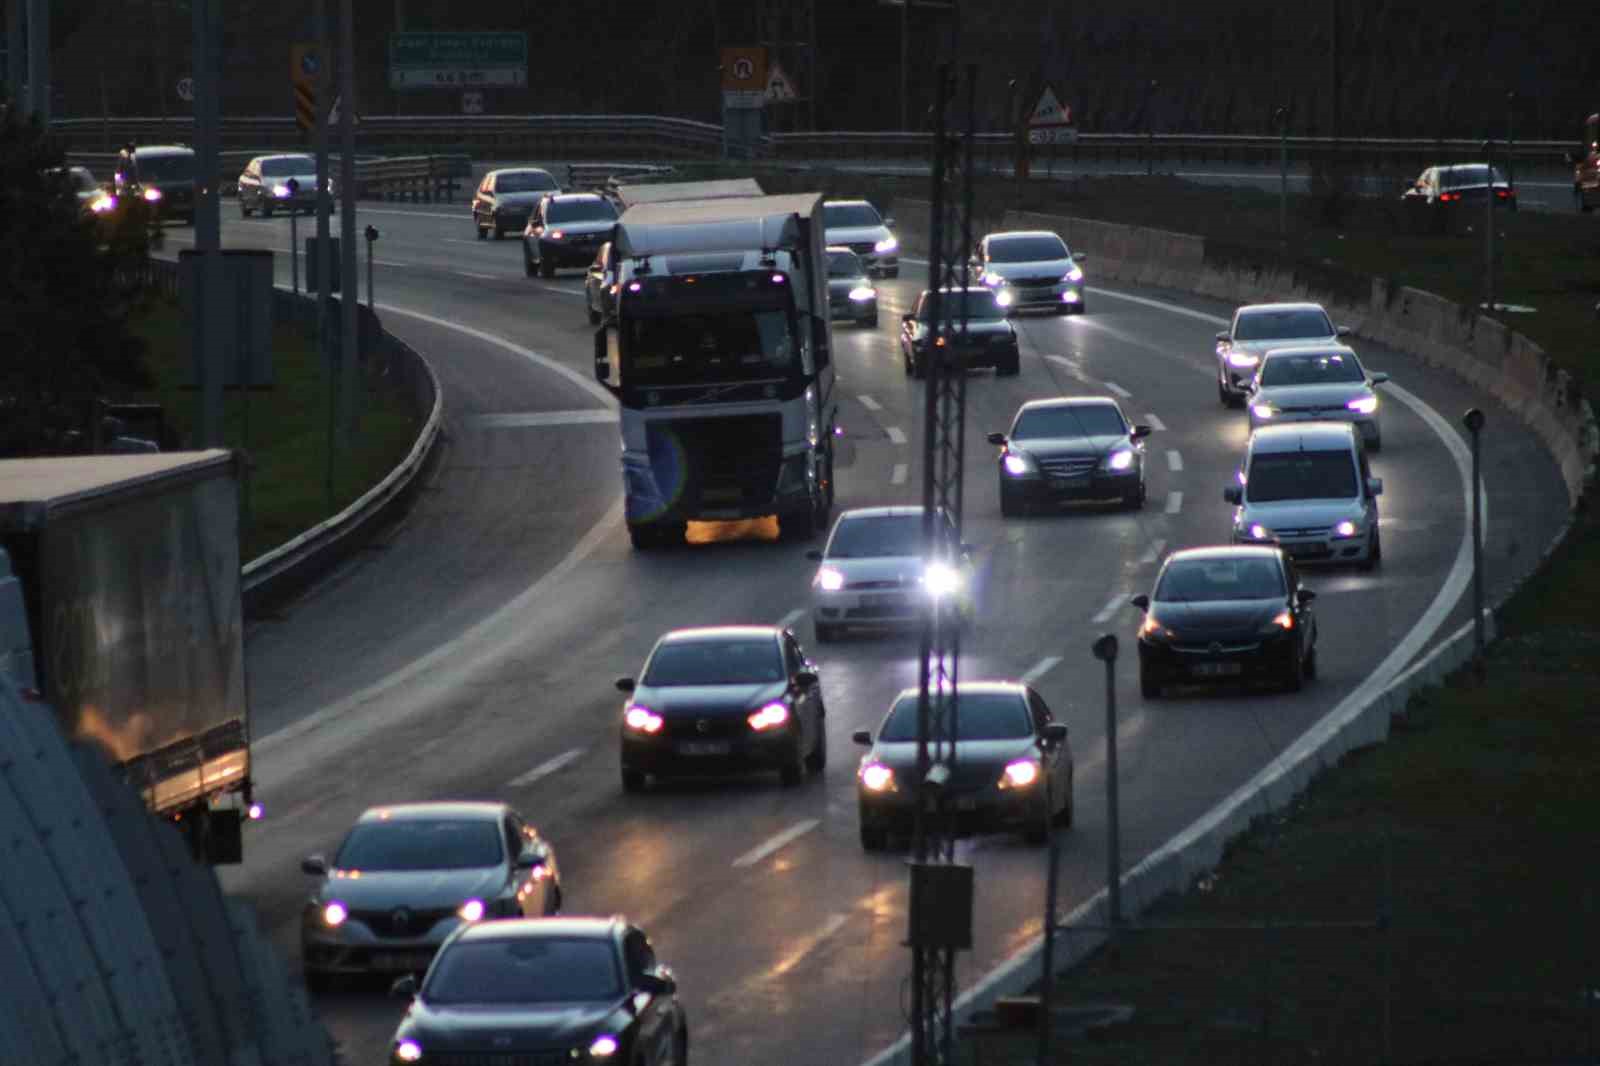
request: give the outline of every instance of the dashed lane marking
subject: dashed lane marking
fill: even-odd
[[[579,759],[585,753],[585,749],[575,748],[562,753],[549,759],[509,782],[507,787],[514,788],[525,787],[564,768]]]
[[[743,868],[753,866],[799,838],[817,828],[820,823],[819,819],[806,819],[775,835],[734,860],[732,866],[736,868]]]

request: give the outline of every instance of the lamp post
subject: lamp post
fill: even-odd
[[[380,233],[375,226],[367,224],[363,233],[367,243],[367,250],[368,282],[367,286],[369,311],[374,309],[375,300],[373,283],[374,279],[374,264],[373,255],[375,241],[380,238]]]
[[[1105,663],[1106,687],[1107,798],[1108,808],[1107,888],[1108,892],[1107,923],[1110,930],[1108,935],[1113,941],[1122,922],[1120,883],[1120,856],[1115,677],[1115,663],[1118,652],[1118,641],[1114,633],[1106,633],[1097,639],[1092,646],[1093,655]]]
[[[1153,176],[1154,144],[1153,113],[1153,96],[1158,84],[1157,80],[1152,79],[1148,82],[1145,112],[1147,131],[1147,176]]]
[[[1506,137],[1507,143],[1507,177],[1508,191],[1515,196],[1514,165],[1514,104],[1516,95],[1514,91],[1508,91],[1506,95],[1507,113]]]
[[[1287,142],[1288,108],[1281,105],[1276,111],[1274,116],[1279,126],[1280,138],[1280,209],[1279,216],[1280,242],[1287,249]]]
[[[297,296],[300,290],[299,277],[299,261],[297,227],[297,219],[298,211],[296,205],[299,183],[297,178],[290,177],[286,183],[290,196],[291,264],[292,292]]]
[[[1002,126],[1005,136],[1002,148],[1002,157],[1014,148],[1015,140],[1015,96],[1017,85],[1017,79],[1013,78],[1008,80],[1006,105],[1003,117]]]
[[[1495,294],[1494,259],[1495,228],[1494,221],[1495,194],[1492,164],[1492,141],[1486,139],[1482,147],[1486,167],[1485,216],[1485,311],[1492,315],[1496,307]]]
[[[1485,649],[1482,537],[1481,446],[1481,434],[1486,418],[1480,409],[1471,408],[1463,415],[1463,421],[1471,436],[1472,469],[1471,474],[1472,515],[1474,627],[1474,659],[1477,676],[1482,679],[1484,672],[1483,658]]]

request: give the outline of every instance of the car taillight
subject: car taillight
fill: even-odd
[[[1460,195],[1452,193],[1441,193],[1440,198],[1441,202],[1452,202],[1460,199]]]

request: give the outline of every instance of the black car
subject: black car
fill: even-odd
[[[139,197],[152,206],[162,218],[179,218],[193,224],[196,205],[196,164],[194,151],[186,146],[133,146],[129,145],[119,153],[114,174],[113,193],[120,199]]]
[[[389,1061],[393,1065],[612,1063],[627,1066],[644,1063],[687,1066],[688,1026],[671,969],[659,963],[645,933],[619,915],[609,918],[550,918],[518,919],[462,926],[445,941],[420,984],[413,975],[395,981],[391,993],[412,998],[390,1042]]]
[[[876,327],[878,323],[878,292],[859,256],[847,247],[837,246],[827,248],[830,317],[834,322],[851,321],[860,326]]]
[[[1500,169],[1484,163],[1429,166],[1402,192],[1402,201],[1418,201],[1436,207],[1476,204],[1481,207],[1492,189],[1496,207],[1505,207],[1513,211],[1517,208],[1516,192]]]
[[[786,787],[800,784],[807,770],[820,774],[826,763],[825,707],[816,670],[791,632],[775,626],[726,626],[675,630],[662,637],[651,651],[639,680],[620,678],[616,687],[630,696],[622,709],[620,774],[625,791],[642,790],[648,775],[726,774],[777,769]]]
[[[533,211],[523,232],[524,263],[526,276],[553,277],[559,267],[589,267],[601,245],[609,240],[618,218],[617,210],[610,200],[597,193],[546,195]]]
[[[1073,786],[1074,764],[1065,724],[1057,722],[1042,698],[1028,684],[1008,681],[962,681],[956,685],[954,758],[949,776],[939,793],[957,834],[1019,829],[1029,843],[1045,843],[1051,825],[1071,826],[1074,815]],[[898,695],[875,738],[865,730],[852,734],[855,742],[869,747],[857,771],[861,845],[867,851],[883,849],[890,835],[910,834],[917,801],[916,769],[919,690],[907,688]],[[948,723],[948,707],[940,718]]]
[[[491,230],[498,241],[509,231],[520,231],[525,227],[539,201],[544,197],[561,191],[559,183],[549,172],[540,168],[504,168],[490,171],[480,183],[471,206],[471,212],[478,239],[486,239]]]
[[[1147,699],[1160,698],[1166,685],[1222,680],[1237,681],[1266,680],[1296,692],[1317,673],[1317,623],[1310,605],[1316,593],[1302,587],[1294,563],[1282,548],[1271,544],[1193,548],[1172,553],[1159,571],[1152,594],[1133,597],[1132,603],[1146,614],[1138,632],[1141,694]]]
[[[997,461],[1001,512],[1006,516],[1021,514],[1037,504],[1057,504],[1067,500],[1118,499],[1128,508],[1142,508],[1147,496],[1144,439],[1151,434],[1151,426],[1130,423],[1115,400],[1108,397],[1079,396],[1030,401],[1018,410],[1009,433],[989,433],[986,440],[1002,448]]]
[[[900,347],[907,377],[922,378],[936,349],[951,347],[962,368],[993,367],[997,375],[1014,376],[1020,372],[1020,354],[1017,336],[994,292],[986,288],[971,287],[963,289],[941,290],[939,323],[935,324],[931,290],[924,290],[919,297],[914,311],[903,314]]]

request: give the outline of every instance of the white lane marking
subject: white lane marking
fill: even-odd
[[[1163,421],[1154,413],[1147,413],[1145,416],[1145,421],[1155,431],[1165,431],[1167,428]]]
[[[1167,540],[1156,540],[1147,550],[1141,558],[1140,563],[1146,565],[1150,565],[1159,561],[1165,551],[1167,544]]]
[[[474,425],[485,428],[516,428],[607,423],[616,423],[619,419],[618,412],[611,410],[584,409],[564,411],[484,414],[470,417]]]
[[[909,471],[908,464],[895,464],[891,473],[891,485],[903,485],[907,480]]]
[[[1111,619],[1126,603],[1128,596],[1120,593],[1108,601],[1101,611],[1094,616],[1092,620],[1093,624],[1101,624]]]
[[[585,753],[585,749],[575,748],[562,753],[549,759],[507,783],[508,788],[520,788],[531,784],[564,768],[579,759]]]
[[[1104,387],[1119,397],[1125,399],[1131,397],[1132,393],[1127,390],[1115,382],[1107,380],[1103,382]]]
[[[505,276],[457,270],[452,272],[456,275],[481,280],[503,280]]]
[[[793,970],[820,945],[845,925],[849,919],[848,914],[834,913],[818,931],[801,940],[782,958],[773,966],[761,975],[761,979],[768,980],[781,977]]]
[[[891,426],[886,429],[886,433],[891,443],[898,445],[903,445],[907,443],[907,437],[903,430],[896,426]]]
[[[1030,685],[1058,665],[1062,660],[1062,656],[1048,656],[1042,659],[1020,677],[1022,682]]]
[[[791,843],[795,840],[817,828],[820,823],[819,819],[806,819],[777,834],[734,860],[731,866],[740,868],[752,866]]]
[[[394,261],[379,259],[374,259],[369,261],[375,265],[388,267],[403,268],[411,268],[412,264],[404,262]]]
[[[1172,472],[1183,472],[1184,466],[1180,452],[1176,450],[1167,450],[1166,455],[1169,468]]]
[[[783,616],[778,623],[781,628],[790,628],[798,622],[805,616],[806,612],[805,608],[795,608]]]
[[[1168,493],[1166,502],[1165,513],[1169,515],[1175,515],[1181,512],[1184,496],[1183,492],[1174,490]]]
[[[455,238],[434,238],[446,243],[454,243],[468,245],[478,245],[481,243],[486,245],[487,242],[481,242],[477,240],[471,240]]]
[[[582,298],[586,297],[586,292],[583,290],[576,290],[561,288],[551,285],[541,285],[536,286],[544,291]]]
[[[882,410],[882,405],[869,395],[861,395],[856,397],[863,407],[871,411],[878,411]]]

